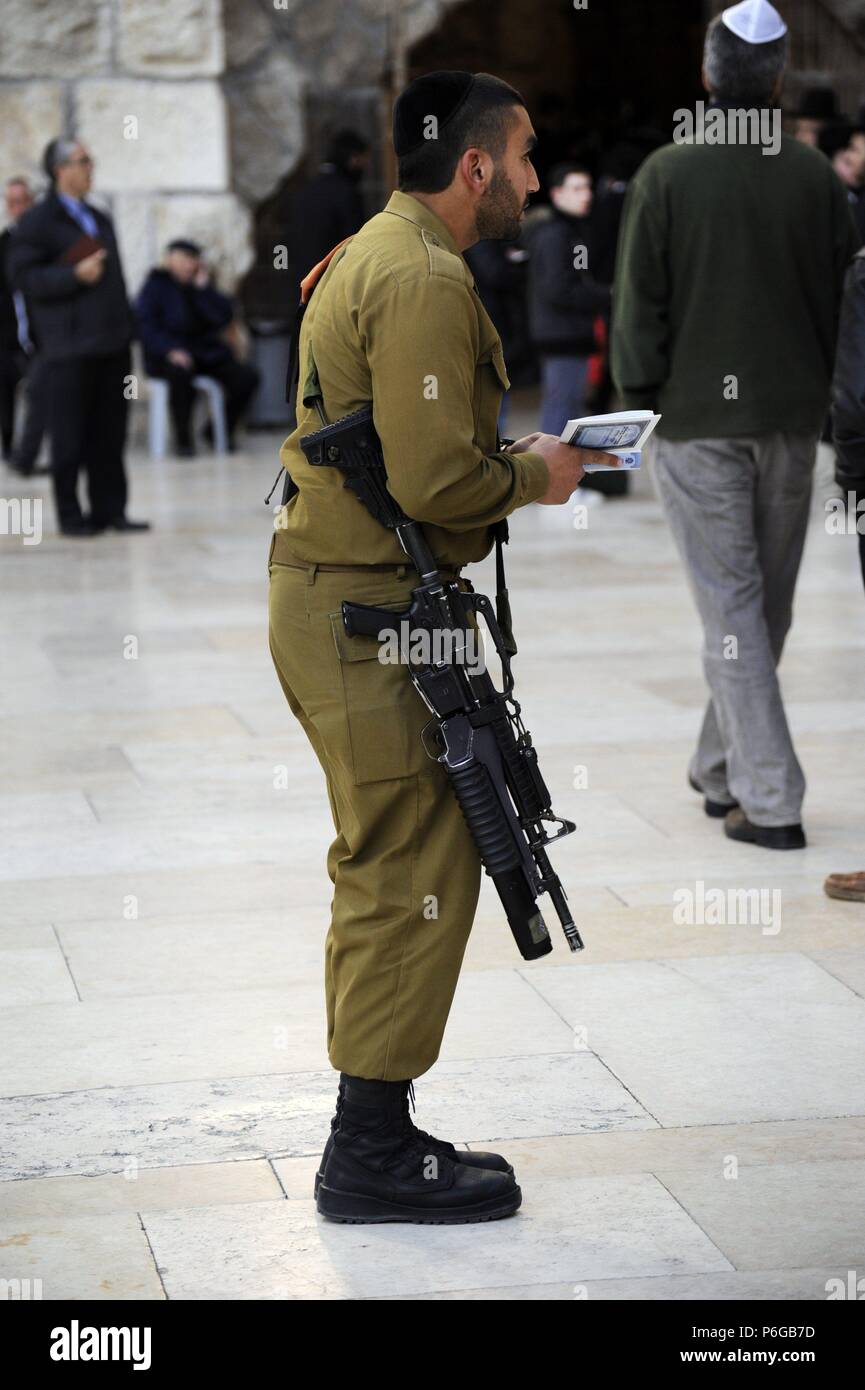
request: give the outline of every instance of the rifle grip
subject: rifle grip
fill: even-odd
[[[348,637],[361,636],[370,636],[377,637],[382,629],[392,629],[399,624],[400,620],[408,616],[410,609],[394,611],[389,609],[343,600],[341,606],[344,629]]]

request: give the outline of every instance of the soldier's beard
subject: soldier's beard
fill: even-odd
[[[519,236],[521,228],[520,217],[523,207],[513,186],[503,171],[495,168],[488,192],[478,207],[476,222],[478,240],[493,239],[513,240]]]

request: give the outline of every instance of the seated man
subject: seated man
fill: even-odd
[[[225,396],[229,448],[234,449],[233,429],[259,383],[258,369],[237,359],[226,337],[234,316],[232,301],[213,287],[201,257],[201,248],[192,241],[177,238],[167,246],[164,267],[151,270],[135,305],[146,370],[150,376],[168,380],[177,455],[192,458],[195,452],[191,429],[191,412],[194,395],[192,382],[195,375],[207,375],[221,382]]]

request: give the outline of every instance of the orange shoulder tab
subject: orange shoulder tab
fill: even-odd
[[[344,239],[330,250],[306,275],[300,282],[301,298],[301,304],[307,304],[318,281],[324,273],[334,255],[353,238],[351,236]]]

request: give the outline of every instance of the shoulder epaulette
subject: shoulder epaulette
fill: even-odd
[[[435,233],[425,228],[421,228],[422,237],[428,254],[430,274],[452,279],[462,283],[468,283],[466,265],[462,258],[456,255],[443,245]]]

